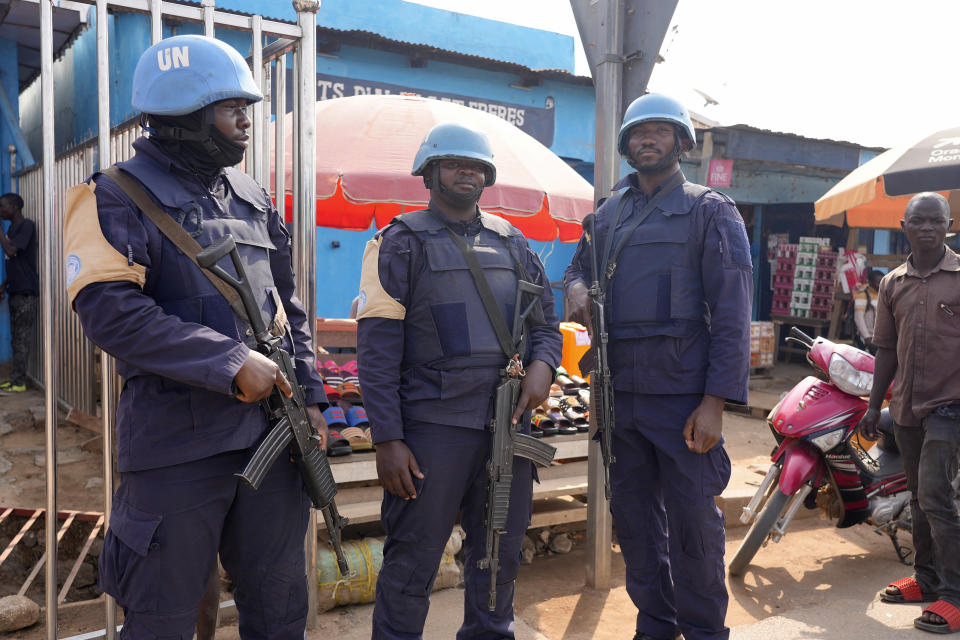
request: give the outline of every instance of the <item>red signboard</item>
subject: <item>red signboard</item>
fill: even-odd
[[[732,174],[733,163],[733,159],[711,159],[709,166],[708,177],[706,186],[711,187],[730,187]]]

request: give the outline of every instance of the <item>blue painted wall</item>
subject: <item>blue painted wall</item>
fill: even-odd
[[[342,77],[362,82],[391,84],[425,93],[449,93],[541,110],[553,118],[550,147],[592,182],[593,164],[594,95],[592,86],[549,79],[529,89],[518,88],[518,75],[428,59],[425,67],[411,68],[409,56],[344,44],[335,55],[317,56],[317,74]],[[423,44],[538,68],[574,70],[573,39],[567,36],[416,5],[398,0],[324,0],[317,20],[319,25],[338,29],[371,31],[396,40]],[[95,136],[97,122],[95,29],[90,28],[80,34],[73,46],[55,64],[55,101],[58,114],[56,140],[58,152]],[[359,232],[317,228],[318,316],[345,317],[358,290],[363,248],[375,230]],[[130,104],[132,73],[139,55],[149,46],[150,29],[148,16],[135,14],[113,14],[109,17],[111,81],[111,125],[117,125],[136,115]],[[34,82],[22,95],[21,122],[34,153],[39,157],[41,147],[39,82]],[[296,20],[289,1],[219,0],[218,8],[255,12],[268,17]],[[543,256],[551,282],[560,280],[576,245],[556,243],[534,243],[534,250]],[[219,28],[216,35],[248,56],[252,49],[249,34]],[[165,23],[164,36],[202,32],[202,25],[188,22],[175,26]],[[353,95],[353,84],[348,85],[344,95]],[[90,15],[90,23],[95,24],[95,12]]]

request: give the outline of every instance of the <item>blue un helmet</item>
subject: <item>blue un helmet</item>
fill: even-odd
[[[244,98],[250,103],[262,101],[263,97],[244,59],[233,47],[213,38],[196,35],[182,35],[164,39],[147,49],[138,61],[133,78],[132,106],[142,113],[164,116],[179,116],[194,112],[218,101],[235,98]]]
[[[493,162],[493,156],[489,140],[485,134],[479,131],[457,123],[441,123],[434,126],[425,137],[415,157],[411,174],[415,176],[423,176],[427,167],[432,161],[449,158],[463,158],[476,161],[484,165],[487,169],[485,173],[485,187],[493,185],[496,179],[496,168]]]
[[[617,148],[622,156],[629,157],[629,152],[627,148],[628,132],[634,126],[641,123],[651,121],[669,122],[677,126],[691,143],[696,148],[696,137],[692,121],[686,108],[679,102],[667,96],[660,94],[650,93],[635,99],[626,109],[622,125],[619,132]]]

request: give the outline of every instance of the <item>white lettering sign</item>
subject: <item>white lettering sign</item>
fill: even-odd
[[[158,66],[161,71],[168,71],[171,67],[176,68],[189,67],[188,45],[180,47],[171,47],[163,49],[157,51],[158,62]]]

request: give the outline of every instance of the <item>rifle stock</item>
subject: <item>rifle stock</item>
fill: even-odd
[[[266,402],[271,429],[240,475],[254,489],[258,489],[266,473],[292,442],[292,453],[313,506],[322,512],[341,576],[351,573],[341,546],[342,529],[348,522],[339,513],[334,500],[337,489],[325,452],[319,448],[320,437],[308,418],[303,388],[298,383],[295,368],[289,354],[280,345],[280,339],[271,336],[257,306],[233,237],[228,233],[218,243],[203,250],[196,256],[198,264],[212,272],[238,292],[256,337],[258,350],[275,362],[291,385],[294,397],[288,398],[275,386]],[[236,279],[216,263],[219,259],[229,254],[237,274]]]

